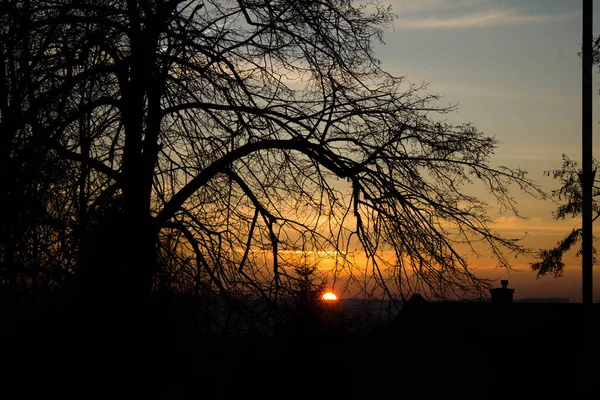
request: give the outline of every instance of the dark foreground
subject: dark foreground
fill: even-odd
[[[339,334],[308,337],[223,337],[154,333],[124,338],[116,332],[86,334],[80,331],[46,331],[40,326],[2,339],[2,386],[5,399],[50,397],[88,399],[237,399],[242,398],[279,399],[450,399],[593,399],[600,393],[598,369],[598,346],[592,347],[576,319],[545,324],[523,318],[518,328],[503,323],[501,328],[487,325],[475,311],[462,316],[480,321],[472,325],[455,316],[451,319],[429,312],[430,321],[412,322],[378,334],[355,336]],[[453,315],[446,310],[443,315]]]
[[[427,399],[457,398],[490,399],[585,399],[598,397],[585,395],[585,390],[592,383],[583,379],[585,371],[593,367],[576,341],[566,341],[559,346],[536,345],[522,341],[500,339],[485,343],[471,338],[469,343],[448,343],[441,334],[437,337],[415,337],[393,338],[371,337],[337,339],[333,338],[315,338],[302,340],[222,338],[203,338],[195,343],[173,343],[171,350],[156,354],[149,348],[147,354],[134,354],[125,349],[119,352],[82,346],[69,348],[66,343],[46,343],[48,347],[41,349],[34,345],[4,358],[3,365],[10,369],[3,374],[3,393],[11,393],[7,398],[43,398],[54,395],[60,398],[203,399],[271,398],[276,399],[402,398]],[[594,375],[596,395],[598,392],[598,375]]]

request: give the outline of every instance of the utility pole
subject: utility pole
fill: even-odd
[[[583,0],[582,59],[582,178],[582,247],[582,300],[584,304],[591,304],[593,300],[592,251],[593,247],[592,220],[592,188],[594,179],[592,167],[592,99],[593,95],[592,78],[592,64],[593,16],[593,0]]]
[[[583,0],[582,17],[582,163],[581,181],[582,189],[582,285],[583,347],[581,353],[582,381],[585,394],[592,396],[596,379],[596,345],[595,340],[596,332],[593,302],[593,238],[592,191],[594,180],[592,145],[592,115],[593,91],[592,78],[593,56],[592,52],[593,32],[593,0]]]

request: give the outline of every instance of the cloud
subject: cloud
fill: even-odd
[[[525,219],[514,216],[503,216],[496,219],[491,227],[497,231],[506,234],[523,234],[527,232],[527,234],[546,235],[557,235],[562,237],[570,232],[573,228],[580,227],[580,218],[575,218],[564,220],[555,220],[548,218],[533,218]]]
[[[446,12],[440,13],[438,9],[425,13],[421,12],[415,15],[401,15],[397,20],[395,27],[399,29],[468,29],[512,25],[556,22],[576,16],[581,15],[579,10],[553,14],[548,13],[526,14],[523,10],[515,8],[492,8],[484,10],[473,10],[469,8],[461,7],[461,13],[454,12],[452,13]],[[423,14],[433,14],[431,16]]]
[[[387,2],[392,6],[394,12],[399,15],[417,12],[430,11],[455,10],[476,7],[483,7],[487,5],[492,4],[494,0],[391,0]]]

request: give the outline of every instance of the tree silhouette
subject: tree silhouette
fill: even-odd
[[[561,185],[559,189],[551,192],[559,204],[553,215],[556,220],[561,220],[581,216],[583,203],[581,181],[582,170],[578,167],[577,163],[564,154],[561,169],[545,171],[546,176],[551,176],[559,181]],[[564,238],[557,242],[555,246],[549,249],[540,249],[537,254],[536,260],[530,263],[532,270],[537,271],[537,278],[550,274],[557,279],[564,275],[565,265],[563,259],[566,253],[579,244],[579,248],[574,255],[581,257],[582,227],[574,227]],[[600,195],[600,181],[596,173],[598,169],[598,160],[592,159],[592,168],[594,172],[592,188],[592,222],[596,221],[600,215],[600,203],[598,199]],[[592,40],[592,65],[600,65],[600,35]],[[592,264],[596,263],[596,248],[592,247]],[[577,54],[581,57],[581,51]]]
[[[580,216],[582,211],[582,194],[580,177],[581,171],[576,162],[563,155],[563,164],[560,170],[547,171],[546,174],[553,177],[561,182],[561,187],[552,192],[558,202],[562,202],[553,213],[554,219],[559,220]],[[542,249],[538,252],[536,261],[530,263],[532,270],[537,271],[537,278],[550,274],[556,278],[562,277],[564,273],[564,263],[563,259],[564,255],[578,244],[581,245],[582,231],[582,227],[575,227],[551,249]],[[593,201],[592,205],[593,215],[592,220],[595,221],[600,215],[600,205],[597,200],[600,193],[600,188],[598,185],[598,181],[595,177],[592,192]],[[593,170],[596,171],[598,164],[596,160],[593,160]],[[577,257],[581,255],[581,248],[576,253]],[[595,263],[595,249],[593,249],[594,261]]]
[[[0,6],[0,179],[2,183],[2,208],[0,212],[0,287],[6,320],[2,327],[9,327],[14,322],[20,320],[24,312],[36,312],[41,305],[38,300],[44,299],[48,291],[59,285],[65,285],[66,271],[74,271],[73,261],[77,252],[70,239],[72,228],[70,198],[56,193],[61,188],[72,184],[68,162],[53,150],[52,143],[62,130],[57,128],[66,102],[66,94],[60,89],[60,81],[52,78],[52,44],[59,34],[54,27],[47,25],[37,25],[29,2],[5,1]]]
[[[483,242],[501,265],[510,269],[508,254],[525,251],[516,239],[503,237],[489,228],[488,203],[467,192],[474,183],[485,189],[502,209],[518,214],[509,189],[543,195],[522,170],[489,164],[498,142],[469,124],[450,125],[443,117],[456,107],[439,105],[440,96],[428,93],[426,85],[416,85],[382,70],[373,49],[394,17],[391,9],[376,5],[355,5],[349,1],[243,0],[224,2],[187,0],[93,1],[73,2],[32,0],[6,3],[28,19],[22,30],[38,39],[21,44],[31,55],[3,46],[5,72],[12,56],[26,66],[22,83],[33,90],[34,96],[12,104],[22,118],[14,131],[33,139],[4,135],[8,147],[25,143],[63,163],[68,181],[56,186],[53,196],[68,205],[60,220],[72,224],[68,242],[80,252],[76,269],[63,272],[78,277],[88,300],[114,298],[114,309],[133,324],[142,320],[149,296],[158,286],[220,294],[229,305],[239,298],[260,297],[276,304],[291,286],[284,252],[300,249],[329,252],[337,258],[333,274],[346,274],[368,293],[378,288],[383,295],[404,300],[416,291],[440,298],[485,296],[490,282],[474,275],[461,247]],[[360,251],[368,257],[368,271],[362,276],[350,256]],[[2,124],[11,123],[11,108],[2,108]]]
[[[289,287],[289,305],[287,308],[287,313],[290,317],[286,329],[296,335],[305,336],[318,333],[322,330],[324,317],[326,317],[324,304],[321,299],[327,284],[326,278],[319,276],[318,266],[308,260],[306,255],[301,255],[291,262],[292,272],[289,277],[290,282]]]

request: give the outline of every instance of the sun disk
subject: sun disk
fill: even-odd
[[[337,296],[334,293],[330,292],[325,292],[327,293],[323,294],[322,299],[326,301],[335,301],[337,300]]]

